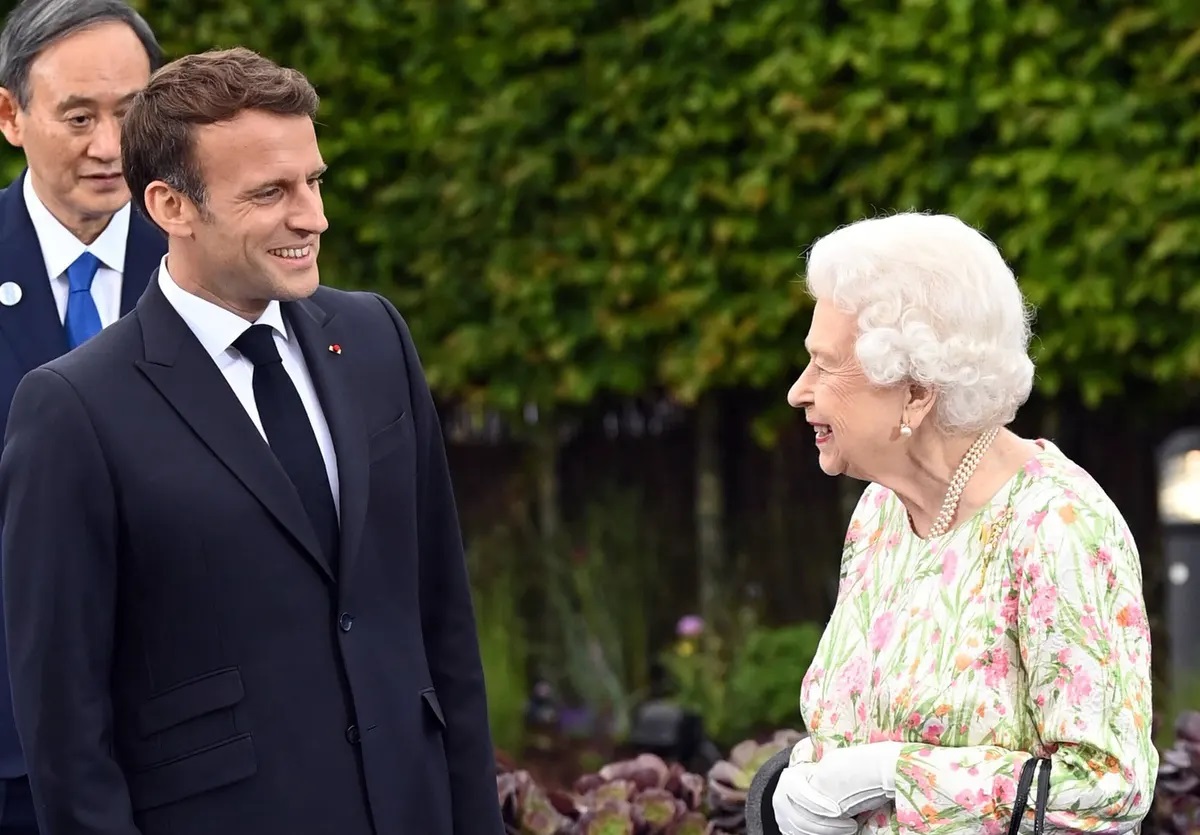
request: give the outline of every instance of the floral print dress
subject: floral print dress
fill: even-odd
[[[1151,646],[1137,549],[1118,510],[1091,477],[1048,441],[1037,441],[1040,451],[971,519],[937,539],[925,540],[912,533],[906,510],[893,492],[874,483],[866,488],[854,512],[846,538],[837,604],[803,684],[800,707],[813,744],[795,746],[791,760],[820,759],[824,749],[888,740],[905,741],[897,767],[895,803],[859,817],[861,833],[1005,833],[1022,765],[1032,754],[1053,758],[1046,825],[1049,832],[1133,832],[1150,807],[1159,757],[1151,739]],[[1022,830],[1030,832],[1038,788],[1034,781]]]

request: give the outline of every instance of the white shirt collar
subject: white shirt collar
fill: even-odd
[[[128,202],[113,215],[106,227],[91,245],[85,245],[56,218],[49,211],[33,189],[31,174],[27,171],[24,177],[23,194],[28,212],[36,232],[49,278],[53,281],[65,273],[69,266],[85,251],[89,251],[99,259],[103,266],[119,274],[123,274],[130,219],[131,206]]]
[[[278,300],[272,300],[257,320],[253,323],[216,304],[182,289],[170,275],[167,265],[167,256],[163,256],[160,264],[158,284],[167,300],[183,319],[212,358],[221,366],[233,360],[233,356],[229,352],[233,342],[254,324],[265,324],[270,326],[286,340],[289,336]]]

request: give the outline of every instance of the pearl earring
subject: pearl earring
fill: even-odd
[[[902,438],[907,438],[911,437],[912,433],[912,429],[906,422],[902,422],[900,426],[899,432]]]

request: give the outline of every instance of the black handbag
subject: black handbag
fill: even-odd
[[[1042,835],[1044,830],[1052,761],[1045,757],[1031,757],[1025,762],[1019,779],[1013,806],[1013,813],[1007,835],[1018,835],[1028,804],[1028,795],[1033,782],[1034,772],[1037,771],[1038,781],[1038,790],[1034,818],[1033,835]],[[1038,764],[1042,765],[1039,771]]]

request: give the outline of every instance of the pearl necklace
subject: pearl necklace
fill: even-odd
[[[998,434],[999,428],[992,428],[981,434],[967,451],[952,477],[941,508],[929,532],[930,539],[942,536],[949,530],[960,501],[962,493],[982,458]]]

